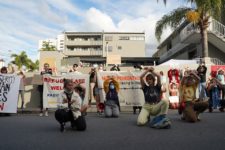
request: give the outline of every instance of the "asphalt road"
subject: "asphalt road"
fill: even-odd
[[[188,123],[181,121],[179,116],[176,111],[172,111],[170,110],[168,115],[172,122],[172,129],[153,129],[147,126],[141,127],[137,127],[136,124],[137,115],[124,113],[118,118],[110,118],[110,119],[97,116],[95,113],[91,113],[86,117],[87,125],[87,130],[83,132],[75,131],[70,128],[69,122],[66,127],[66,131],[62,133],[59,130],[59,124],[55,121],[53,113],[48,117],[40,117],[35,114],[26,114],[24,115],[20,114],[7,117],[0,117],[0,150],[76,150],[143,150],[165,150],[225,150],[225,113],[216,112],[212,113],[205,113],[201,115],[202,121],[195,123]]]

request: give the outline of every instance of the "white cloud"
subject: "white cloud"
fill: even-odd
[[[0,39],[1,43],[0,47],[0,51],[11,49],[15,52],[26,50],[30,57],[34,59],[37,58],[38,40],[49,38],[54,38],[64,30],[69,31],[114,31],[145,32],[146,36],[146,47],[148,48],[147,55],[150,56],[156,48],[158,44],[154,35],[155,25],[156,21],[173,8],[175,8],[181,4],[181,0],[172,0],[176,4],[168,2],[166,7],[161,3],[157,4],[156,0],[153,1],[145,0],[88,0],[97,5],[84,8],[79,6],[77,2],[70,0],[17,0],[9,0],[5,1],[0,1],[0,7],[1,11],[0,16],[1,21],[0,28]],[[164,37],[170,33],[170,30],[165,30],[163,37]]]
[[[86,12],[85,21],[85,22],[90,28],[98,30],[111,31],[115,31],[117,30],[115,26],[113,21],[110,16],[106,14],[95,8],[91,8]]]

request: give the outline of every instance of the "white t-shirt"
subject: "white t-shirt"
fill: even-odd
[[[75,118],[79,118],[77,117],[81,116],[81,112],[80,112],[82,101],[78,93],[74,92],[72,94],[71,101],[75,101],[75,102],[71,104],[71,109]],[[68,103],[63,103],[63,100],[66,99],[67,99],[67,97],[64,91],[61,93],[60,94],[58,98],[58,102],[57,100],[58,104],[58,106],[67,108],[68,107]]]

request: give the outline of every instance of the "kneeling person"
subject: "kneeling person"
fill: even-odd
[[[193,70],[191,73],[186,76],[184,76],[181,82],[180,91],[180,103],[181,111],[183,114],[182,119],[188,122],[195,122],[200,120],[199,115],[199,114],[204,112],[208,107],[208,99],[204,100],[196,99],[196,92],[198,84],[199,84],[200,78]]]
[[[119,117],[119,112],[120,108],[118,95],[119,85],[117,81],[114,79],[113,78],[106,80],[104,83],[104,89],[106,93],[105,110],[104,109],[105,117]]]
[[[76,127],[78,131],[79,130],[82,131],[86,129],[86,123],[85,119],[81,114],[81,105],[82,101],[79,95],[74,90],[74,85],[72,80],[65,79],[64,84],[64,90],[60,95],[58,99],[59,104],[62,104],[59,106],[65,106],[65,104],[67,105],[66,108],[62,109],[62,108],[57,110],[55,115],[56,119],[61,125],[61,131],[65,130],[64,129],[65,122],[66,122],[70,121],[72,127]],[[63,115],[64,114],[66,115]]]
[[[161,99],[161,85],[160,76],[154,72],[154,68],[150,67],[151,68],[147,68],[145,72],[141,75],[140,79],[142,88],[144,93],[145,100],[145,104],[144,104],[140,113],[138,117],[137,124],[138,126],[145,125],[149,120],[151,115],[156,117],[150,122],[151,127],[156,128],[169,128],[171,124],[168,118],[166,118],[166,115],[168,111],[169,105],[169,104],[168,100],[164,99]],[[155,85],[155,77],[157,77],[157,82]],[[145,82],[146,79],[146,84]]]

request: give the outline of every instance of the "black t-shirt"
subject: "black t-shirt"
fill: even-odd
[[[145,99],[145,102],[152,103],[158,103],[160,101],[161,89],[161,85],[151,86],[147,86],[146,84],[143,88],[144,95]]]
[[[42,71],[41,74],[42,75],[43,75],[47,74],[52,75],[52,70],[50,69],[46,71]]]
[[[207,67],[205,66],[201,66],[197,68],[198,74],[199,78],[200,76],[200,81],[201,83],[206,82],[206,77]],[[200,68],[203,67],[203,69],[201,72]]]

